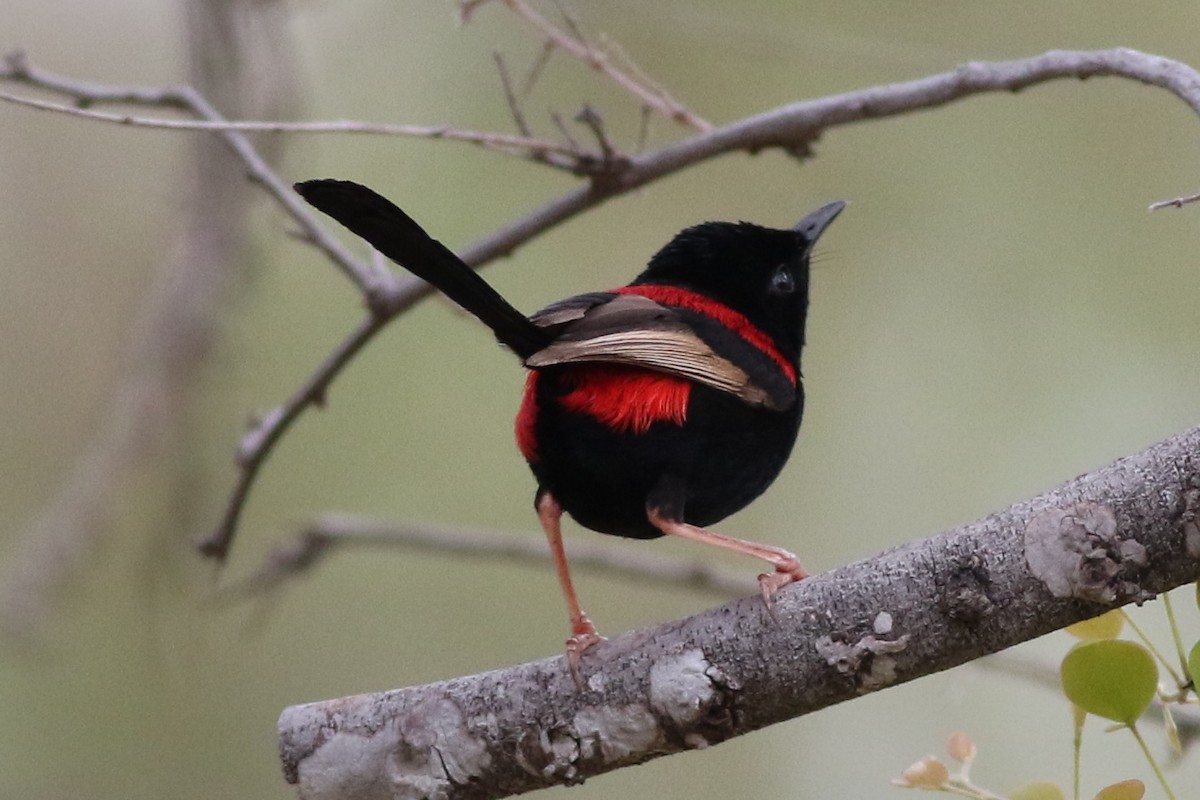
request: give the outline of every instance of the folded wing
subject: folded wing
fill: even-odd
[[[593,362],[633,365],[678,376],[738,397],[749,405],[777,410],[787,410],[796,400],[797,387],[772,360],[738,335],[698,313],[661,304],[643,296],[591,293],[561,300],[532,316],[530,321],[552,333],[554,342],[525,359],[526,366],[537,369],[562,364]]]

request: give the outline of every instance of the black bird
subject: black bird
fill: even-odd
[[[351,182],[325,179],[297,183],[295,189],[309,202],[478,317],[530,369],[516,423],[516,440],[538,483],[535,504],[570,612],[569,667],[578,684],[581,653],[602,639],[577,601],[562,544],[560,518],[564,510],[583,526],[602,533],[638,539],[673,535],[719,546],[766,560],[774,570],[758,577],[766,604],[781,586],[807,577],[795,556],[786,550],[723,536],[705,529],[752,502],[775,480],[791,452],[800,426],[804,400],[800,369],[809,293],[809,257],[816,240],[846,205],[838,200],[815,210],[791,229],[777,230],[748,223],[708,222],[681,231],[651,259],[643,272],[628,286],[566,298],[526,318],[444,245],[435,240],[394,204],[366,187]]]

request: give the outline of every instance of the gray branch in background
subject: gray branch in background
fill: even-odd
[[[582,662],[586,691],[577,690],[561,656],[444,682],[289,707],[278,720],[284,772],[303,800],[436,797],[445,800],[485,800],[578,781],[657,757],[713,744],[868,693],[956,666],[1128,603],[1139,602],[1200,577],[1200,427],[974,523],[786,587],[776,596],[774,621],[757,597],[738,600],[685,619],[626,634],[590,649]]]
[[[196,380],[220,331],[219,316],[243,262],[248,212],[255,195],[244,167],[216,136],[196,136],[181,180],[186,211],[183,225],[139,311],[115,389],[94,438],[42,511],[22,534],[0,581],[0,629],[22,638],[32,635],[60,590],[107,531],[110,516],[132,471],[151,462],[179,470],[171,505],[176,509],[196,506],[188,497],[196,491],[178,458],[197,395]],[[185,31],[189,76],[197,90],[135,91],[74,82],[35,69],[16,53],[0,66],[0,77],[47,87],[74,97],[80,104],[99,102],[190,107],[199,114],[219,118],[214,106],[229,114],[278,116],[290,95],[294,71],[287,63],[280,14],[286,10],[278,0],[205,0],[186,4]],[[177,518],[169,530],[187,530]]]
[[[258,571],[221,593],[222,600],[233,601],[277,591],[336,551],[365,547],[427,551],[459,560],[482,559],[494,564],[499,558],[518,563],[548,564],[552,559],[543,534],[517,535],[487,530],[473,530],[407,522],[394,522],[353,515],[327,515],[307,525],[299,534],[270,550]],[[699,591],[726,598],[742,595],[756,586],[752,572],[726,570],[698,561],[664,555],[649,554],[642,550],[589,540],[572,543],[568,549],[572,567],[631,581]]]

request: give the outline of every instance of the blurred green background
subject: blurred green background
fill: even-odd
[[[853,203],[821,243],[804,368],[809,399],[799,446],[786,472],[762,500],[719,529],[791,548],[816,572],[986,514],[1200,421],[1200,282],[1196,280],[1200,208],[1146,214],[1148,203],[1200,189],[1200,121],[1165,91],[1102,78],[971,99],[942,110],[835,129],[817,143],[818,157],[802,165],[778,153],[729,156],[653,185],[564,225],[487,270],[488,279],[529,312],[566,294],[625,283],[676,229],[707,219],[745,219],[780,227],[833,197]],[[202,383],[201,403],[173,457],[188,477],[186,496],[166,498],[154,464],[125,479],[110,531],[29,643],[0,642],[0,797],[291,797],[277,766],[274,720],[286,704],[430,681],[557,653],[567,628],[552,570],[410,553],[345,552],[268,603],[218,604],[213,598],[307,518],[334,510],[540,536],[531,508],[532,481],[511,439],[523,375],[480,326],[431,301],[391,326],[334,386],[327,411],[306,416],[275,454],[251,500],[229,570],[218,576],[189,546],[215,523],[234,475],[230,459],[247,415],[284,399],[361,316],[357,295],[320,255],[287,235],[290,224],[264,199],[251,217],[252,242]],[[178,230],[189,133],[135,130],[4,106],[0,108],[0,420],[0,556],[10,562],[25,528],[56,492],[103,420],[137,311]],[[569,5],[587,31],[610,37],[685,103],[717,124],[792,101],[945,71],[966,60],[1018,58],[1054,48],[1134,47],[1200,65],[1200,17],[1194,3],[836,3],[575,1]],[[962,727],[982,749],[974,777],[1003,792],[1035,777],[1069,784],[1071,723],[1066,701],[1021,678],[967,666],[703,751],[661,760],[568,790],[571,797],[893,797],[886,781]],[[280,40],[295,62],[296,118],[344,118],[512,130],[491,54],[499,49],[518,75],[537,57],[538,41],[500,6],[481,8],[470,26],[457,26],[450,2],[309,2],[291,3]],[[453,143],[326,135],[291,137],[280,171],[287,181],[328,175],[364,181],[390,196],[447,243],[461,248],[575,185],[569,176]],[[158,85],[183,81],[182,2],[14,2],[4,9],[0,49],[24,48],[36,64],[88,81]],[[631,101],[578,64],[556,56],[524,108],[537,133],[554,136],[549,111],[571,116],[585,100],[601,110],[616,143],[631,147],[639,118]],[[575,578],[591,617],[609,634],[686,615],[716,602],[712,597],[580,573]],[[1126,777],[1152,778],[1125,735],[1103,737],[1094,723],[1085,750],[1085,789]],[[745,572],[749,594],[758,566],[670,541],[617,546],[708,559]],[[1051,666],[1070,643],[1061,633],[1018,649]],[[1178,790],[1200,785],[1196,758],[1172,772]],[[659,120],[651,139],[659,145],[687,133]],[[1190,602],[1182,619],[1194,634],[1200,625]],[[570,526],[567,545],[590,534]],[[1161,609],[1141,611],[1152,629]]]

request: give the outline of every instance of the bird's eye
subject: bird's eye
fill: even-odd
[[[770,293],[777,295],[785,295],[793,293],[796,288],[794,276],[788,268],[782,265],[776,269],[772,276],[770,284]]]

